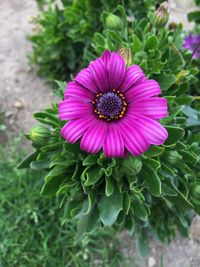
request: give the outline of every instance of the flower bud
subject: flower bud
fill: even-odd
[[[159,8],[157,9],[153,15],[152,19],[152,23],[156,28],[160,28],[164,27],[167,23],[169,18],[169,14],[168,9],[166,1],[165,3],[161,4]]]
[[[35,144],[39,144],[41,145],[45,144],[48,140],[50,136],[50,132],[48,128],[38,125],[38,126],[33,127],[27,135],[26,135],[28,139],[32,140]]]
[[[117,30],[121,29],[122,25],[122,21],[120,17],[115,15],[111,13],[109,13],[107,17],[106,16],[106,20],[105,23],[107,28],[113,30]]]

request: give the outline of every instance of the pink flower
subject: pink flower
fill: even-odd
[[[89,66],[78,73],[74,80],[68,83],[64,96],[64,100],[59,103],[59,116],[61,120],[69,120],[61,130],[61,134],[69,143],[74,143],[80,139],[80,148],[90,153],[96,153],[102,148],[106,157],[123,157],[128,151],[134,156],[138,156],[147,150],[151,144],[156,145],[160,145],[164,143],[168,136],[168,134],[164,127],[159,123],[159,119],[163,118],[167,116],[167,102],[165,98],[157,97],[161,92],[159,84],[153,80],[148,80],[140,67],[135,64],[127,68],[124,59],[117,53],[106,50],[102,56],[91,62]]]

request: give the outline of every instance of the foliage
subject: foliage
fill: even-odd
[[[115,12],[118,4],[124,3],[131,20],[137,17],[146,16],[148,9],[153,7],[154,4],[162,1],[148,0],[144,0],[134,1],[128,0],[122,1],[124,0],[103,0],[99,1],[95,0],[82,0],[78,1],[68,0],[62,0],[62,5],[57,6],[55,3],[50,4],[55,1],[47,0],[38,0],[38,3],[42,8],[45,3],[50,3],[47,10],[46,10],[37,18],[34,21],[37,26],[38,30],[31,36],[29,38],[33,44],[33,52],[30,56],[31,62],[37,65],[39,74],[46,77],[51,82],[58,79],[63,81],[69,79],[71,73],[75,73],[87,63],[84,58],[84,51],[87,50],[90,45],[95,31],[101,32],[103,28],[102,16],[106,16],[111,12]]]
[[[107,230],[100,230],[82,240],[76,245],[74,245],[75,226],[73,222],[63,226],[61,225],[63,214],[59,207],[59,201],[54,199],[41,198],[38,193],[41,186],[41,180],[39,176],[32,171],[17,170],[16,164],[23,157],[23,153],[20,149],[19,145],[19,141],[16,140],[14,146],[11,148],[0,146],[0,186],[3,193],[0,196],[0,237],[1,241],[0,252],[0,266],[40,267],[41,266],[53,267],[57,266],[61,267],[108,266],[129,266],[127,261],[119,251],[119,240],[115,237],[115,232],[111,232]]]
[[[3,111],[2,113],[0,109],[0,133],[6,130],[6,127],[4,123],[4,114]]]
[[[174,30],[153,27],[153,16],[137,21],[128,21],[124,6],[118,5],[115,12],[122,22],[122,27],[114,30],[106,28],[106,17],[102,16],[104,28],[101,32],[96,32],[92,38],[91,47],[85,49],[85,57],[88,62],[101,53],[106,49],[113,51],[121,47],[130,49],[132,53],[132,64],[137,64],[141,66],[147,76],[158,81],[162,89],[163,96],[168,99],[169,116],[161,121],[169,133],[169,138],[161,147],[153,146],[140,157],[114,158],[105,158],[102,152],[92,155],[86,153],[80,150],[78,143],[71,145],[60,136],[60,130],[63,124],[58,117],[57,104],[53,104],[52,108],[34,114],[35,119],[41,123],[42,130],[37,127],[33,129],[27,136],[33,143],[35,151],[22,162],[19,167],[30,167],[35,170],[43,171],[45,178],[41,193],[46,196],[63,196],[62,203],[64,214],[65,222],[69,222],[74,219],[78,219],[78,224],[75,239],[78,243],[87,234],[102,226],[111,226],[116,229],[126,228],[130,234],[134,234],[138,248],[144,256],[148,251],[148,232],[152,233],[162,241],[167,243],[175,236],[177,229],[186,237],[191,220],[191,215],[193,211],[200,213],[200,156],[199,111],[195,110],[197,99],[193,93],[193,89],[198,80],[196,76],[199,71],[189,52],[182,49],[184,32],[180,24]],[[66,84],[59,81],[59,94],[62,100]]]

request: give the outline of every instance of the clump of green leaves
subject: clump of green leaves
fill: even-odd
[[[36,267],[42,266],[51,267],[59,266],[60,267],[69,267],[108,266],[128,266],[129,259],[125,258],[120,251],[120,244],[114,232],[106,230],[100,230],[82,240],[78,244],[74,244],[74,237],[76,230],[75,225],[73,221],[62,226],[63,211],[59,207],[59,199],[41,198],[38,193],[42,185],[42,181],[40,175],[30,170],[20,170],[16,168],[16,164],[21,160],[24,154],[19,147],[19,140],[15,140],[12,147],[8,146],[0,146],[0,185],[2,192],[0,196],[0,237],[1,241],[0,252],[0,266]]]
[[[28,36],[33,45],[33,53],[29,56],[32,63],[37,65],[39,74],[46,77],[49,81],[60,80],[68,80],[71,73],[75,73],[80,69],[87,64],[84,55],[90,46],[95,31],[102,32],[103,26],[102,17],[107,17],[110,12],[116,12],[116,5],[124,3],[130,18],[145,16],[148,10],[153,7],[154,4],[161,1],[150,0],[140,0],[136,2],[129,0],[124,1],[120,0],[103,0],[99,1],[95,0],[82,0],[78,1],[66,0],[62,0],[62,5],[57,6],[54,1],[46,0],[37,0],[38,4],[42,7],[49,2],[48,9],[44,8],[43,13],[37,17],[34,21],[38,29],[32,36]]]

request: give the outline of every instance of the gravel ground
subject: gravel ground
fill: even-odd
[[[30,22],[30,18],[38,13],[37,7],[34,0],[0,0],[0,34],[1,38],[0,45],[0,110],[5,111],[7,129],[6,134],[8,139],[24,131],[28,131],[34,123],[32,116],[33,112],[38,111],[51,104],[52,100],[56,100],[49,87],[44,80],[38,77],[35,70],[28,65],[27,54],[31,50],[31,46],[26,37],[34,29]],[[200,219],[196,217],[191,228],[191,233],[190,238],[186,239],[179,237],[168,246],[161,245],[159,242],[151,241],[151,250],[150,255],[147,259],[139,260],[136,254],[132,239],[125,234],[122,234],[126,244],[123,249],[126,254],[136,257],[137,266],[142,267],[160,267],[160,257],[163,257],[164,267],[200,267]],[[190,3],[192,1],[182,0],[180,5],[177,1],[170,1],[171,20],[180,21],[186,21],[186,11],[193,8]],[[186,28],[191,30],[192,24],[186,23]],[[0,139],[1,143],[4,139]]]

